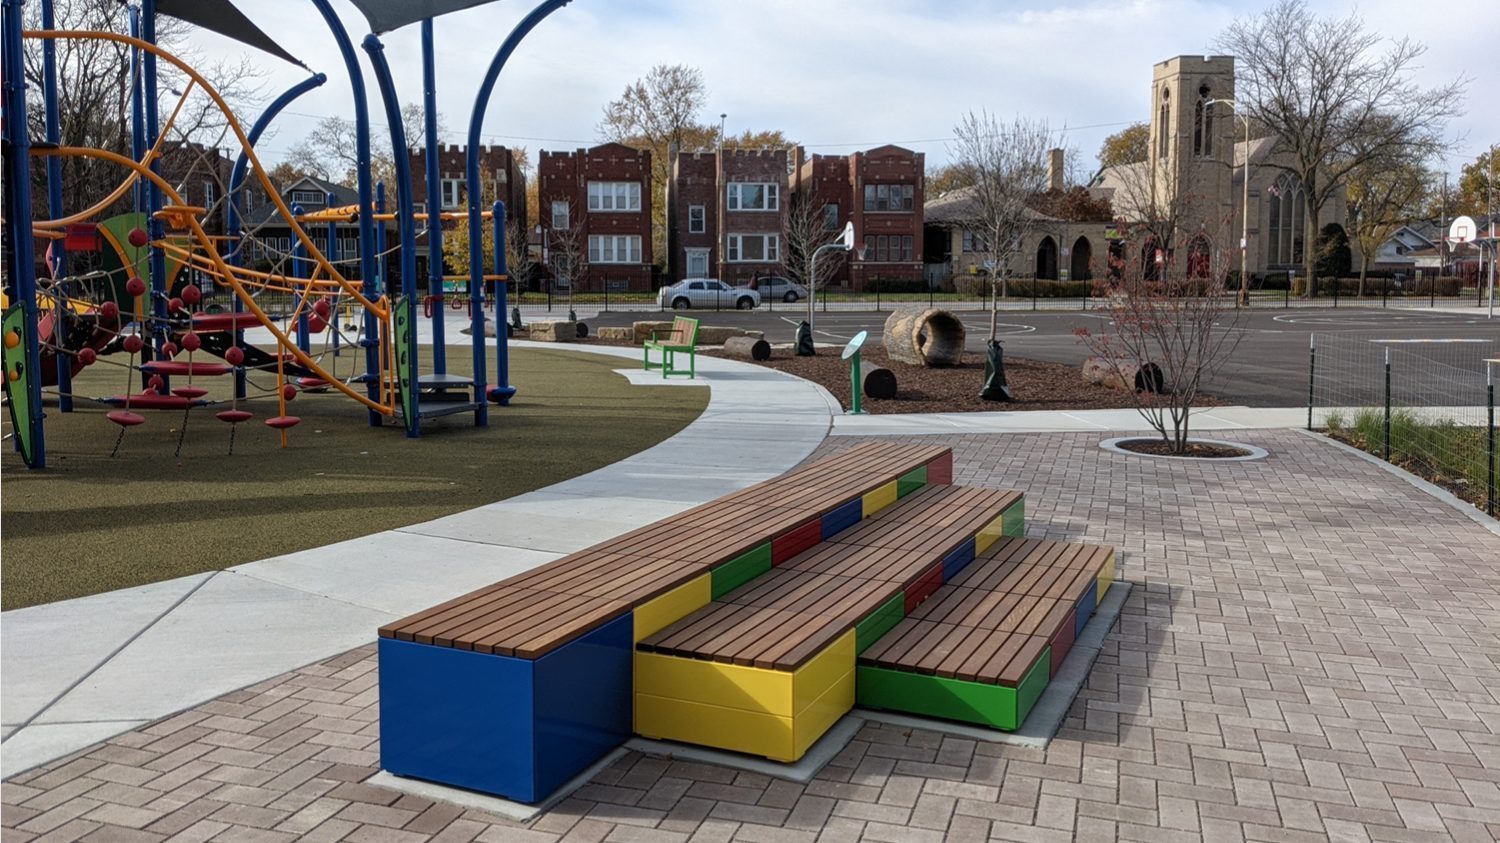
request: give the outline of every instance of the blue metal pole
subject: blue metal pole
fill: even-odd
[[[400,263],[402,279],[402,306],[408,309],[407,317],[412,331],[416,331],[416,288],[414,215],[410,161],[403,151],[393,155],[397,188],[397,217],[400,242]],[[402,151],[408,149],[395,86],[380,40],[373,33],[366,36],[362,44],[369,57],[390,125],[392,149]],[[404,374],[410,390],[417,390],[419,384],[417,343],[413,340],[405,361],[407,370]],[[407,437],[420,437],[420,417],[416,409],[417,401],[410,401],[411,408],[405,415]]]
[[[227,205],[227,234],[233,238],[228,261],[231,265],[244,267],[244,254],[242,248],[244,205],[243,183],[248,173],[249,149],[242,149],[232,169],[228,187],[230,200]],[[253,148],[270,124],[286,106],[303,94],[326,83],[326,75],[318,73],[283,92],[262,112],[248,133],[249,146]],[[245,399],[247,392],[246,373],[244,367],[236,367],[234,385],[236,399]],[[231,301],[232,313],[243,312],[244,304],[237,295]],[[236,327],[233,333],[235,346],[243,346],[243,331]]]
[[[5,209],[5,227],[10,244],[8,270],[16,303],[21,306],[26,348],[26,368],[27,418],[16,420],[27,425],[31,447],[28,468],[45,469],[45,453],[34,244],[31,228],[31,206],[30,145],[27,123],[23,51],[23,0],[3,0],[3,10],[0,14],[0,28],[3,32],[4,55],[4,133],[9,149],[3,165],[3,173],[10,185],[11,206]]]
[[[48,143],[55,145],[60,142],[60,124],[57,95],[56,45],[52,38],[42,41],[43,59],[43,91],[45,114],[45,137]],[[55,219],[64,215],[62,188],[62,158],[54,155],[47,158],[47,176],[49,215]],[[58,353],[56,360],[60,412],[72,412],[72,357]],[[61,349],[67,348],[69,327],[66,308],[61,306],[63,296],[54,304],[56,345]],[[55,21],[53,0],[41,0],[42,29],[55,30]],[[67,251],[58,247],[55,259],[55,277],[66,277],[68,270]],[[66,295],[68,287],[62,286],[61,291]]]
[[[508,404],[516,391],[508,382],[508,338],[509,328],[506,318],[508,307],[508,277],[496,280],[495,303],[496,346],[496,387],[487,391],[487,397],[503,406]],[[507,211],[504,202],[497,200],[492,204],[492,219],[495,246],[494,253],[494,274],[501,276],[508,276],[507,258],[503,239],[507,222]]]
[[[307,299],[308,285],[300,284],[300,290],[297,301],[298,316],[295,327],[297,347],[305,353],[310,353],[310,333],[309,318],[305,308]],[[309,277],[305,267],[306,259],[306,250],[300,238],[292,237],[290,277],[300,280]],[[294,220],[305,212],[302,206],[294,204],[291,209]]]
[[[164,251],[155,245],[164,235],[164,223],[156,216],[163,203],[162,191],[153,180],[147,189],[148,209],[146,228],[152,243],[149,254],[149,267],[151,299],[149,306],[152,319],[150,330],[151,341],[142,351],[143,363],[161,355],[161,348],[170,339],[171,333],[167,320],[167,300],[168,294]],[[156,54],[148,50],[143,57],[142,83],[146,125],[146,149],[154,148],[159,136],[158,84]],[[142,40],[154,46],[156,42],[156,0],[142,0]],[[152,173],[159,173],[158,162],[154,157],[149,166]],[[163,376],[164,389],[170,390],[170,378]]]
[[[572,0],[544,0],[516,25],[495,54],[478,91],[468,127],[466,165],[467,206],[470,244],[470,289],[483,286],[482,222],[479,162],[480,135],[483,119],[500,73],[522,40],[546,17],[568,4]],[[508,371],[503,367],[497,374],[497,385],[489,391],[489,399],[505,404],[516,392],[508,382]],[[504,309],[503,297],[497,295],[497,355],[505,355],[508,343],[506,332],[500,329],[498,324],[503,318]],[[497,241],[496,252],[503,255],[503,244]],[[484,400],[484,396],[477,396],[476,400]]]
[[[421,21],[421,40],[423,73],[427,195],[428,214],[427,227],[429,263],[428,295],[440,297],[433,311],[432,323],[433,341],[432,357],[434,370],[437,374],[446,374],[446,355],[443,299],[445,295],[441,220],[437,217],[441,209],[441,193],[437,120],[433,20],[429,18]]]
[[[330,303],[329,313],[325,320],[327,326],[324,330],[329,330],[333,333],[331,337],[335,357],[339,357],[341,340],[338,321],[339,294],[335,292]],[[339,250],[337,226],[337,221],[330,220],[327,226],[327,247],[324,254],[332,265],[339,261]],[[326,194],[325,207],[333,207],[338,198],[331,192]]]
[[[360,259],[362,292],[367,299],[377,299],[376,226],[372,218],[373,198],[371,175],[370,129],[367,97],[361,68],[347,31],[328,0],[311,0],[327,24],[336,42],[350,79],[355,109],[357,187],[359,199]],[[380,401],[379,344],[379,327],[375,315],[366,309],[364,316],[364,345],[366,352],[366,372],[365,379],[369,399]],[[371,409],[368,416],[370,426],[381,426],[384,416]]]
[[[387,250],[386,225],[382,220],[376,230],[376,247],[379,257],[377,274],[379,285],[378,292],[383,295],[388,292],[390,272]],[[375,210],[377,215],[384,215],[387,211],[388,206],[384,181],[376,184],[376,195]]]
[[[132,46],[130,50],[131,118],[131,142],[132,158],[138,162],[144,157],[145,151],[144,140],[145,135],[144,110],[142,99],[141,79],[142,51]],[[132,38],[140,39],[141,35],[141,11],[139,5],[133,4],[128,7],[129,32]],[[138,179],[133,187],[134,210],[139,213],[144,213],[147,208],[145,179]]]

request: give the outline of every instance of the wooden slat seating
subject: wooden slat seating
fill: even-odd
[[[636,660],[635,729],[641,734],[763,755],[779,760],[795,760],[855,703],[855,657],[937,589],[948,570],[957,573],[973,558],[980,535],[999,530],[1022,501],[1020,493],[989,489],[938,486],[924,489],[789,560],[638,644]]]
[[[973,722],[1005,730],[1018,729],[1115,578],[1114,550],[1108,547],[1019,538],[1002,538],[942,588],[941,592],[902,619],[885,636],[858,656],[857,695],[859,705]]]
[[[853,448],[386,625],[379,630],[382,765],[389,771],[531,802],[543,796],[630,737],[634,644],[880,511],[929,484],[951,483],[951,452],[945,447],[873,443]]]
[[[686,353],[689,358],[689,368],[685,371],[689,378],[695,378],[696,352],[696,338],[699,326],[699,320],[693,318],[678,316],[673,321],[671,329],[665,332],[653,332],[652,337],[643,344],[643,369],[647,371],[656,368],[662,369],[664,379],[676,374],[683,374],[684,370],[677,367],[675,357],[678,353]],[[656,364],[651,363],[651,353],[654,349],[660,354],[660,362]]]

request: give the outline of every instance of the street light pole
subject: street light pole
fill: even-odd
[[[1240,272],[1240,288],[1237,300],[1237,306],[1246,308],[1249,304],[1248,250],[1248,221],[1250,170],[1250,124],[1248,118],[1235,100],[1211,99],[1204,104],[1210,106],[1221,103],[1229,105],[1243,123],[1245,132],[1245,157],[1242,176],[1243,189],[1242,202],[1242,236],[1240,246],[1241,253]]]

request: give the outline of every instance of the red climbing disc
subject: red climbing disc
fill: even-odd
[[[191,399],[201,398],[208,394],[208,390],[195,386],[176,387],[172,391],[173,394],[180,397]]]
[[[107,418],[112,422],[122,427],[130,427],[139,425],[145,423],[145,418],[137,413],[121,410],[108,412]]]
[[[319,299],[313,303],[312,310],[320,317],[326,319],[331,311],[331,305],[327,299]]]
[[[233,371],[232,367],[221,363],[174,361],[153,361],[142,364],[141,369],[146,372],[167,375],[219,376],[229,374]]]
[[[297,396],[298,392],[297,388],[291,384],[287,384],[283,386],[282,391],[283,398],[287,401],[291,401]]]
[[[174,313],[180,312],[185,310],[183,299],[176,297],[172,297],[168,303],[169,312]]]
[[[192,403],[189,399],[178,396],[157,394],[153,392],[129,395],[119,395],[106,399],[107,403],[118,405],[128,404],[131,408],[169,410],[180,410],[187,409]]]
[[[246,357],[243,349],[237,346],[231,346],[223,355],[224,359],[231,365],[236,366],[242,365]]]
[[[126,282],[126,290],[129,295],[134,296],[139,296],[145,293],[146,289],[146,284],[144,280],[137,276],[133,276]]]
[[[133,228],[127,235],[128,242],[133,246],[137,248],[144,247],[149,241],[149,237],[146,231],[140,228]]]
[[[162,356],[168,360],[176,356],[179,350],[178,346],[174,343],[168,340],[160,349]]]
[[[184,287],[180,294],[182,300],[190,305],[195,305],[202,299],[202,292],[200,288],[194,285],[189,285]]]
[[[308,321],[309,331],[312,333],[321,333],[328,328],[328,322],[323,318],[313,314]]]
[[[298,385],[304,389],[314,389],[327,387],[330,383],[324,379],[313,377],[304,377],[298,379]]]
[[[267,426],[278,429],[287,429],[295,426],[300,423],[301,419],[295,416],[279,416],[267,419],[265,423]]]
[[[181,342],[182,348],[190,352],[198,350],[202,346],[201,338],[195,332],[188,332],[181,337]]]
[[[99,307],[99,315],[103,320],[111,322],[117,319],[119,315],[118,305],[112,301],[106,301]]]
[[[126,352],[133,354],[139,352],[142,348],[144,344],[142,338],[138,335],[133,334],[126,337],[123,341],[123,347]]]
[[[212,332],[259,326],[261,323],[254,313],[246,312],[236,313],[230,312],[213,314],[194,314],[192,321],[194,330],[205,332]]]
[[[247,411],[241,410],[225,410],[216,414],[216,418],[230,424],[237,424],[248,420],[252,418],[253,414]]]
[[[80,363],[85,366],[91,365],[97,361],[97,353],[94,348],[86,347],[79,350],[77,357]]]

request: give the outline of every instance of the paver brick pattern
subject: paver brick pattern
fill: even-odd
[[[698,841],[1152,840],[1493,839],[1500,835],[1500,575],[1500,538],[1382,470],[1295,432],[1244,432],[1239,438],[1271,449],[1272,459],[1254,463],[1201,464],[1108,454],[1098,449],[1099,434],[953,436],[958,482],[1025,490],[1031,536],[1112,543],[1121,549],[1122,576],[1136,586],[1058,737],[1043,751],[870,723],[806,786],[710,765],[629,753],[556,807],[526,825],[361,783],[378,768],[376,660],[371,646],[271,679],[18,776],[3,784],[3,840]],[[835,438],[817,456],[855,443]]]

